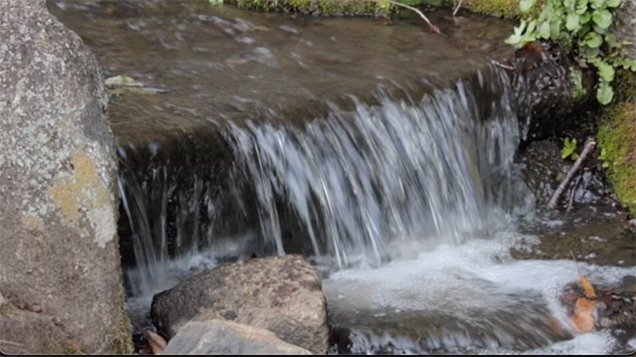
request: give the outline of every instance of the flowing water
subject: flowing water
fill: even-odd
[[[120,232],[131,314],[145,314],[152,294],[170,287],[193,272],[245,256],[296,253],[307,255],[321,274],[336,337],[332,353],[610,353],[619,350],[616,339],[607,330],[575,337],[558,295],[578,277],[571,260],[518,260],[511,257],[510,249],[532,250],[538,238],[522,232],[519,227],[536,221],[534,199],[521,179],[515,157],[520,131],[515,100],[507,73],[489,64],[489,59],[508,52],[497,46],[510,27],[490,20],[448,19],[442,14],[431,15],[448,35],[445,39],[422,31],[416,22],[404,21],[388,26],[372,19],[297,19],[285,15],[249,13],[201,2],[147,1],[143,2],[55,1],[51,10],[84,38],[97,54],[109,75],[126,74],[144,82],[144,87],[117,93],[111,100],[111,117],[121,163],[119,187],[122,198]],[[581,264],[586,274],[601,284],[613,284],[636,269]],[[563,325],[563,333],[554,332],[554,320]]]

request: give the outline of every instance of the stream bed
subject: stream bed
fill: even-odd
[[[119,231],[129,310],[137,330],[149,322],[147,316],[152,295],[199,271],[221,263],[252,257],[298,252],[308,257],[321,276],[333,333],[331,353],[598,354],[626,353],[636,348],[634,331],[604,328],[582,335],[576,334],[561,296],[578,279],[577,264],[597,288],[618,287],[636,294],[636,256],[635,235],[621,212],[599,196],[580,194],[571,213],[546,213],[522,174],[528,163],[518,157],[521,127],[516,116],[518,104],[507,72],[493,63],[513,53],[503,42],[513,27],[508,22],[464,14],[454,19],[447,10],[429,14],[446,36],[431,34],[417,19],[319,18],[242,11],[229,6],[213,6],[207,1],[52,1],[48,2],[52,13],[80,35],[97,56],[106,77],[127,76],[137,81],[133,86],[112,85],[109,114],[119,153],[121,205]]]

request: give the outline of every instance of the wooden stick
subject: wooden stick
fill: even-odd
[[[414,7],[395,1],[391,0],[387,0],[388,3],[396,6],[405,8],[415,12],[416,13],[422,18],[432,31],[438,34],[443,35],[439,28],[433,24],[431,22],[420,10]],[[366,0],[368,1],[372,1],[377,2],[381,0]]]
[[[589,154],[594,148],[596,143],[593,138],[588,138],[585,143],[584,148],[580,156],[569,171],[564,180],[560,184],[552,196],[547,206],[548,209],[552,209],[556,208],[557,202],[559,198],[567,186],[574,176],[576,172],[580,167],[582,163]]]
[[[459,0],[459,1],[456,7],[453,12],[452,16],[455,17],[462,4],[463,0]]]
[[[515,67],[504,64],[493,59],[489,60],[495,65],[501,68],[508,70],[515,70]]]

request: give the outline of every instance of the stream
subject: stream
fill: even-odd
[[[334,338],[330,353],[573,354],[614,354],[636,349],[636,339],[623,338],[606,328],[578,336],[559,297],[578,278],[577,267],[569,255],[574,249],[580,269],[598,286],[617,286],[636,273],[634,234],[620,224],[620,213],[583,188],[577,198],[578,209],[566,215],[544,213],[523,175],[527,162],[517,157],[522,129],[516,114],[519,107],[507,72],[492,63],[512,53],[503,42],[513,25],[500,20],[467,15],[453,19],[446,10],[429,14],[447,36],[443,37],[427,32],[416,17],[390,21],[368,18],[306,18],[282,14],[245,12],[229,6],[213,6],[207,1],[49,1],[50,11],[78,34],[96,54],[106,77],[125,75],[137,80],[136,86],[112,86],[109,114],[120,160],[119,190],[122,198],[119,233],[129,312],[137,328],[149,323],[147,316],[152,296],[201,270],[247,257],[299,253],[307,256],[321,276]],[[564,328],[557,334],[554,321]]]

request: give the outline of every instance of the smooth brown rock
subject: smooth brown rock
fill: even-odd
[[[317,354],[326,354],[328,347],[328,331],[326,311],[326,301],[321,289],[320,281],[314,270],[303,257],[294,255],[249,260],[220,266],[208,272],[201,273],[171,289],[155,295],[151,310],[151,316],[160,333],[169,338],[175,335],[180,327],[193,320],[199,321],[217,319],[224,319],[270,330],[285,342],[305,348]]]
[[[192,321],[183,326],[169,343],[162,353],[166,355],[219,355],[307,355],[312,353],[307,350],[282,341],[272,331],[224,320],[215,320],[206,321]]]

